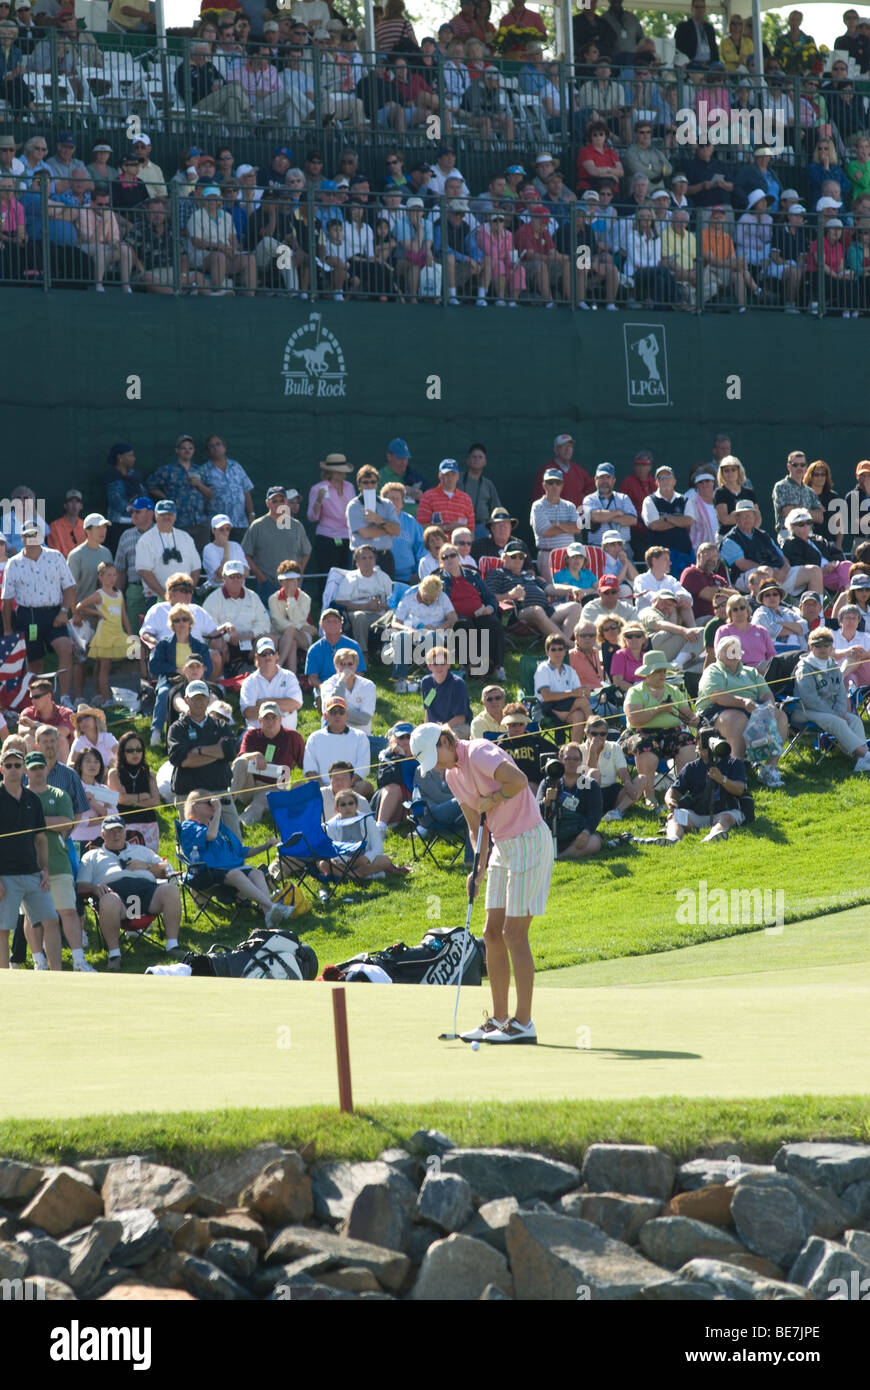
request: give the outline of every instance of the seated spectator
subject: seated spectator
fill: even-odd
[[[531,192],[531,186],[524,186],[520,194],[520,200],[525,214],[514,233],[514,247],[523,263],[528,286],[534,289],[546,308],[554,308],[557,297],[562,303],[570,299],[570,257],[558,249],[549,230],[550,211],[536,200],[537,194]]]
[[[842,557],[842,551],[836,545],[814,530],[813,520],[808,511],[798,508],[790,510],[786,519],[786,539],[782,545],[783,554],[792,568],[818,568],[821,572],[824,589],[833,592],[839,592],[847,585],[849,574],[849,562]]]
[[[759,606],[752,617],[752,623],[767,629],[777,647],[802,651],[806,649],[806,639],[807,625],[794,608],[783,605],[785,590],[772,579],[760,585],[758,592]]]
[[[323,682],[321,689],[321,703],[324,709],[334,695],[345,701],[349,726],[360,731],[371,738],[372,722],[376,707],[377,691],[374,682],[358,674],[359,659],[356,651],[350,647],[336,651],[334,658],[336,673]]]
[[[605,574],[598,582],[598,597],[583,605],[584,617],[596,622],[603,615],[610,614],[627,621],[636,617],[636,611],[632,603],[622,600],[620,596],[620,580],[614,575]],[[627,600],[631,594],[626,594]]]
[[[282,713],[282,721],[285,729],[294,730],[297,726],[297,711],[302,707],[302,692],[294,672],[280,666],[274,640],[268,635],[257,640],[255,653],[256,671],[246,677],[239,691],[239,702],[240,710],[249,728],[257,726],[259,710],[264,701],[277,703]]]
[[[378,754],[377,775],[378,792],[371,802],[377,813],[377,824],[383,829],[403,822],[406,818],[405,802],[411,799],[413,793],[414,775],[418,765],[410,750],[409,740],[415,726],[406,722],[399,722],[387,732],[387,746]]]
[[[335,796],[335,815],[326,821],[324,829],[337,848],[343,844],[364,842],[365,852],[349,860],[339,852],[333,858],[318,860],[318,868],[322,875],[332,874],[338,877],[368,878],[385,874],[407,875],[411,868],[397,864],[383,850],[383,833],[372,815],[361,814],[357,795],[351,790],[341,790]]]
[[[720,557],[719,549],[715,542],[709,541],[701,544],[697,552],[696,563],[685,567],[680,576],[680,585],[689,595],[691,606],[696,619],[708,618],[713,615],[712,599],[719,591],[733,592],[727,573]]]
[[[72,742],[76,735],[73,723],[73,714],[71,710],[54,702],[53,695],[54,688],[52,680],[47,678],[35,678],[28,687],[30,702],[20,710],[18,718],[18,733],[25,738],[27,751],[34,751],[36,744],[36,731],[39,726],[53,726],[57,733],[58,756],[63,764],[67,762]]]
[[[864,631],[870,630],[870,571],[865,571],[863,566],[852,565],[848,587],[839,595],[834,604],[832,612],[832,619],[838,619],[843,607],[850,603],[858,607],[860,615],[859,630]]]
[[[647,550],[644,557],[648,569],[637,577],[634,584],[634,590],[638,614],[642,613],[651,603],[655,595],[662,592],[670,594],[674,600],[679,621],[685,626],[693,624],[694,618],[691,597],[689,593],[671,573],[671,559],[670,552],[662,546],[653,546]]]
[[[416,693],[416,684],[407,682],[407,675],[415,655],[415,634],[432,634],[431,642],[437,641],[437,634],[453,627],[456,620],[456,613],[443,589],[441,578],[436,574],[428,574],[415,589],[409,590],[401,599],[393,615],[391,625],[394,674],[397,693]]]
[[[783,742],[787,741],[788,723],[785,713],[777,706],[772,692],[758,672],[743,664],[742,651],[739,640],[733,637],[724,637],[717,642],[715,662],[705,668],[701,679],[696,707],[704,725],[712,725],[729,744],[735,757],[744,760],[746,753],[744,732],[750,716],[759,705],[769,705],[773,709],[778,730]],[[763,786],[775,788],[785,785],[778,769],[779,757],[773,757],[756,769]]]
[[[228,792],[232,776],[232,764],[238,752],[238,741],[234,733],[208,709],[212,694],[205,681],[193,681],[186,686],[184,693],[189,712],[182,715],[170,726],[167,741],[167,757],[173,768],[172,789],[176,797],[185,797],[193,790],[223,796],[223,816],[226,823],[240,838],[241,834],[237,813]]]
[[[566,637],[572,631],[579,617],[581,605],[572,601],[553,604],[550,599],[557,597],[555,585],[545,583],[530,569],[526,569],[527,555],[523,547],[512,540],[504,549],[502,556],[502,566],[491,571],[487,577],[488,588],[501,600],[509,600],[514,606],[513,622],[520,621],[543,634],[561,634]]]
[[[720,458],[717,469],[717,486],[714,492],[713,501],[718,520],[720,540],[737,522],[736,503],[743,500],[754,502],[758,524],[762,521],[754,490],[746,481],[746,473],[740,460],[731,454]]]
[[[471,711],[466,684],[462,677],[450,671],[450,654],[445,646],[433,646],[426,656],[427,675],[423,677],[420,689],[424,710],[424,722],[450,726],[458,738],[468,739],[470,733]]]
[[[504,680],[505,639],[497,600],[474,568],[464,566],[458,549],[451,541],[442,546],[440,576],[444,595],[450,603],[456,615],[454,628],[476,633],[478,638],[476,652],[469,648],[468,665],[470,674],[486,676],[491,670],[496,680]]]
[[[603,658],[598,646],[598,625],[592,623],[582,614],[573,634],[574,644],[568,651],[568,661],[578,677],[582,694],[587,702],[606,680]],[[609,623],[614,620],[618,630],[621,625],[620,621],[606,618],[598,622]]]
[[[168,576],[165,592],[165,599],[150,606],[143,616],[139,633],[142,645],[150,651],[154,649],[159,641],[171,639],[174,634],[169,616],[173,607],[180,604],[188,610],[193,618],[192,634],[197,640],[210,646],[214,675],[218,676],[222,669],[222,658],[215,645],[220,641],[220,634],[213,618],[205,609],[191,601],[195,585],[189,575],[180,572]]]
[[[368,737],[360,730],[349,726],[347,705],[341,697],[334,695],[324,702],[325,726],[311,734],[306,743],[303,766],[306,778],[319,780],[321,785],[328,785],[329,767],[338,760],[350,762],[354,769],[353,788],[371,801],[374,789],[370,781],[366,780],[370,769],[370,751]]]
[[[471,720],[470,735],[471,739],[480,738],[490,734],[500,737],[503,731],[502,723],[505,701],[505,691],[500,685],[488,685],[483,688],[481,695],[481,712]]]
[[[510,516],[506,508],[496,506],[485,524],[489,536],[474,541],[471,551],[477,560],[485,556],[500,557],[504,548],[512,538],[512,534],[518,524],[518,519]],[[528,558],[529,554],[527,544],[517,537],[514,542]]]
[[[162,915],[165,929],[165,947],[168,954],[180,954],[178,939],[182,908],[177,883],[168,880],[169,868],[168,862],[142,844],[127,844],[125,822],[118,816],[105,817],[101,825],[102,845],[89,850],[82,857],[77,876],[77,894],[80,899],[94,899],[100,928],[108,948],[108,971],[121,971],[120,933],[122,917],[137,917],[150,913]],[[136,909],[130,912],[131,899]]]
[[[616,688],[625,694],[635,682],[637,672],[643,661],[644,654],[648,648],[648,638],[644,627],[636,620],[629,619],[624,625],[620,634],[620,648],[612,657],[610,671],[610,681]]]
[[[586,720],[591,713],[588,696],[581,689],[581,681],[572,663],[566,662],[567,640],[560,634],[550,634],[545,641],[547,660],[539,664],[535,671],[534,682],[535,695],[549,724],[558,728],[570,726],[571,736],[578,741],[582,740]],[[594,649],[595,628],[578,622],[579,642]]]
[[[620,649],[620,638],[624,624],[622,620],[616,617],[601,616],[595,624],[597,644],[600,652],[600,659],[604,673],[604,677],[609,683],[611,666],[613,658]]]
[[[458,489],[459,465],[454,459],[443,459],[438,468],[439,485],[424,492],[417,509],[417,519],[424,529],[433,523],[442,527],[449,535],[459,526],[468,528],[474,526],[474,505],[470,497]]]
[[[638,572],[633,563],[620,529],[604,530],[600,540],[600,546],[604,553],[604,573],[602,578],[616,579],[618,587],[618,594],[625,599],[631,599],[633,592],[633,585],[638,576]],[[642,534],[649,534],[644,530]]]
[[[854,772],[870,772],[870,758],[864,726],[859,716],[850,714],[843,673],[833,656],[834,636],[829,629],[820,626],[809,637],[809,652],[800,658],[795,673],[795,690],[800,702],[798,709],[791,714],[791,723],[798,727],[810,722],[834,737],[843,752],[855,758]]]
[[[727,598],[725,609],[725,623],[719,627],[715,635],[716,646],[725,637],[736,636],[740,642],[744,664],[757,670],[763,675],[767,675],[770,664],[776,656],[776,650],[772,638],[766,628],[753,624],[750,619],[750,607],[748,599],[740,593]]]
[[[302,737],[296,730],[283,728],[281,708],[276,702],[267,700],[260,704],[257,723],[245,729],[238,756],[233,760],[231,790],[234,796],[253,791],[253,795],[243,796],[244,808],[239,818],[242,825],[252,825],[262,820],[268,813],[266,791],[288,784],[294,769],[302,769],[305,745]]]
[[[338,648],[350,648],[356,651],[359,659],[358,670],[363,673],[366,668],[364,655],[358,644],[351,638],[344,635],[341,615],[333,608],[323,610],[320,621],[320,630],[323,635],[310,646],[306,655],[305,674],[311,687],[318,692],[324,681],[335,674],[334,655]]]
[[[745,592],[747,587],[747,573],[759,564],[769,564],[778,583],[782,584],[787,594],[796,595],[808,587],[823,593],[822,570],[816,565],[791,566],[770,536],[756,525],[757,515],[755,504],[746,499],[736,503],[737,524],[727,532],[720,546],[722,558],[728,566],[731,579],[738,591]]]
[[[413,801],[421,803],[422,817],[415,825],[415,833],[421,838],[426,838],[427,830],[434,826],[462,832],[466,842],[466,862],[471,864],[473,856],[467,834],[463,811],[447,785],[443,771],[436,767],[426,774],[422,774],[418,765],[414,774],[414,790]]]
[[[75,735],[67,761],[71,765],[74,757],[85,749],[98,751],[107,767],[113,760],[119,741],[107,730],[106,717],[103,709],[81,704],[74,713],[73,720]]]
[[[739,803],[747,789],[745,763],[729,753],[724,756],[716,756],[716,735],[710,729],[702,729],[697,736],[697,756],[679,770],[673,784],[665,793],[665,803],[670,812],[666,827],[667,840],[680,841],[687,830],[709,828],[704,843],[726,838],[731,829],[744,823],[745,817]]]
[[[392,596],[393,581],[376,563],[377,556],[374,547],[365,542],[354,551],[353,557],[355,568],[345,573],[332,597],[332,602],[342,607],[347,614],[354,639],[361,648],[367,651],[372,637],[372,625],[382,619],[388,608],[388,599]]]
[[[193,614],[186,605],[178,603],[170,607],[168,619],[172,636],[157,642],[149,657],[149,672],[157,682],[154,708],[152,714],[150,743],[152,747],[159,745],[162,741],[172,687],[182,682],[186,662],[192,653],[200,658],[205,670],[205,679],[208,680],[212,673],[211,651],[206,644],[193,636]]]
[[[537,789],[536,798],[556,840],[557,858],[561,860],[581,859],[598,852],[603,842],[596,832],[602,817],[603,806],[601,789],[597,781],[581,771],[582,752],[579,742],[567,742],[560,749],[558,755],[563,771],[558,779],[545,776]]]
[[[577,179],[575,187],[578,195],[590,188],[599,191],[602,180],[614,181],[618,192],[620,180],[624,178],[624,170],[621,160],[612,146],[608,144],[608,126],[602,121],[592,120],[587,127],[586,136],[588,143],[579,150],[577,157]]]
[[[70,834],[71,840],[88,843],[99,835],[101,822],[105,816],[118,810],[117,796],[107,785],[106,764],[100,752],[91,747],[86,747],[74,756],[70,766],[80,782],[90,809],[88,814],[82,814]]]
[[[353,789],[354,771],[350,763],[338,759],[328,770],[329,781],[327,786],[321,786],[321,793],[323,801],[323,817],[324,821],[335,815],[335,798],[340,791]],[[361,814],[374,814],[373,807],[367,799],[356,793]]]
[[[224,564],[231,560],[242,564],[245,580],[250,576],[250,569],[240,544],[230,539],[232,526],[229,516],[218,514],[211,518],[210,528],[213,539],[203,547],[202,557],[206,585],[209,590],[219,587],[224,579]]]
[[[189,885],[194,892],[207,893],[217,885],[224,885],[233,889],[240,899],[256,905],[264,914],[265,925],[269,928],[278,927],[292,916],[292,908],[272,901],[262,869],[244,867],[247,858],[279,843],[276,838],[246,849],[238,835],[225,824],[223,818],[225,810],[219,797],[212,798],[194,791],[186,798],[180,833],[181,850],[191,867]]]
[[[440,555],[442,547],[448,540],[447,532],[439,525],[429,525],[423,531],[423,542],[424,552],[418,563],[417,574],[421,580],[440,569]]]
[[[311,607],[311,596],[301,588],[302,575],[299,565],[293,560],[284,560],[278,567],[277,577],[280,587],[268,600],[268,607],[272,628],[278,635],[277,651],[279,664],[296,673],[299,648],[305,653],[317,636],[317,628],[308,621]]]
[[[510,702],[505,705],[502,721],[503,735],[496,741],[501,749],[509,755],[526,776],[531,788],[534,792],[541,781],[546,762],[557,756],[557,749],[554,743],[543,735],[539,729],[529,730],[530,718],[526,708],[521,702]]]
[[[580,746],[580,763],[582,771],[590,779],[597,783],[601,790],[603,813],[601,820],[606,821],[622,820],[624,812],[639,799],[644,789],[641,779],[632,777],[619,741],[607,739],[608,723],[603,719],[593,716],[586,724],[586,740]],[[561,753],[566,757],[564,748]]]
[[[747,573],[747,592],[750,602],[750,610],[753,614],[759,606],[758,590],[762,584],[770,581],[775,583],[774,570],[768,565],[760,565]]]
[[[160,825],[155,808],[162,804],[154,774],[148,766],[145,756],[145,746],[141,734],[135,730],[127,730],[118,742],[113,765],[109,768],[106,778],[108,789],[117,794],[117,810],[121,813],[128,831],[136,831],[149,849],[158,852]]]
[[[230,675],[240,674],[250,670],[252,665],[251,654],[252,645],[270,632],[269,616],[262,601],[253,590],[246,587],[244,567],[240,561],[231,560],[224,563],[224,578],[222,586],[208,595],[203,606],[205,612],[215,625],[217,633],[222,637],[225,674]]]
[[[647,804],[656,809],[655,780],[658,764],[661,759],[673,760],[676,773],[694,756],[695,742],[691,729],[699,724],[698,716],[692,711],[681,690],[667,681],[669,671],[668,658],[661,651],[648,651],[636,673],[636,681],[626,694],[624,706],[627,728],[620,741],[625,752],[634,757],[638,776],[643,779]]]
[[[856,688],[870,686],[870,632],[858,630],[862,619],[861,609],[855,604],[846,604],[840,610],[838,617],[839,629],[834,632],[834,658],[840,667],[847,684]],[[801,614],[806,620],[807,615],[802,603]]]
[[[575,541],[566,546],[564,566],[553,577],[553,585],[566,597],[581,593],[589,597],[596,595],[598,591],[596,576],[585,564],[587,553],[586,546],[579,542]]]
[[[45,836],[48,853],[49,890],[63,934],[71,949],[74,971],[93,973],[95,968],[85,961],[81,920],[78,915],[75,884],[67,843],[74,816],[72,801],[68,794],[48,785],[46,760],[42,754],[34,751],[27,754],[24,760],[28,787],[41,803],[45,819]],[[42,922],[35,924],[25,915],[24,930],[30,947],[35,969],[61,969],[61,932],[54,932],[50,924],[47,939]]]

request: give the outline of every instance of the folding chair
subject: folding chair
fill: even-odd
[[[308,780],[290,788],[267,792],[267,802],[281,840],[278,850],[278,861],[283,873],[283,859],[291,859],[299,866],[290,872],[300,887],[307,886],[327,903],[347,880],[361,886],[365,881],[354,874],[353,865],[365,852],[365,840],[338,844],[328,838],[322,820],[323,801],[318,780]],[[316,862],[321,859],[329,860],[340,857],[345,862],[348,872],[346,878],[320,872]]]
[[[586,546],[586,568],[592,572],[596,581],[600,579],[605,572],[606,556],[602,546]],[[562,569],[566,562],[567,547],[558,547],[550,552],[550,579],[553,580],[557,572]]]
[[[202,865],[192,864],[181,848],[181,822],[176,819],[174,823],[176,853],[181,872],[180,882],[182,898],[183,918],[190,925],[195,925],[202,916],[214,930],[223,926],[217,922],[212,914],[212,903],[217,902],[224,907],[233,909],[229,925],[234,925],[241,906],[241,901],[233,888],[222,884],[214,885],[207,888],[193,886],[193,881]],[[188,898],[196,911],[189,917]]]
[[[415,799],[410,802],[409,809],[414,825],[413,832],[410,838],[412,853],[415,862],[423,862],[428,858],[434,867],[443,870],[453,867],[464,853],[466,837],[465,831],[441,824],[432,819],[422,799]],[[434,852],[439,844],[446,846],[446,853],[440,857]]]
[[[125,942],[132,947],[143,940],[161,949],[165,943],[165,927],[161,913],[151,914],[147,913],[132,917],[123,913],[121,919],[121,943]],[[100,930],[98,905],[94,903],[84,905],[81,916],[84,922],[88,908],[92,909],[99,940],[103,940]],[[144,839],[140,832],[133,830],[127,830],[126,845],[144,845]],[[76,856],[76,842],[68,841],[68,852],[74,875],[78,873],[78,864]],[[103,847],[102,835],[92,841],[83,843],[82,854],[90,850]],[[151,931],[152,925],[156,922],[162,934],[162,938]]]
[[[505,625],[505,639],[508,646],[514,651],[521,650],[521,643],[516,639],[529,639],[526,645],[530,645],[540,637],[539,633],[520,619],[511,627],[507,627],[508,616],[515,611],[515,604],[509,599],[499,598],[498,602],[499,610],[502,621]],[[481,556],[478,562],[480,577],[485,580],[487,575],[496,569],[503,568],[500,556]]]
[[[817,755],[814,760],[817,767],[837,745],[834,736],[825,732],[816,724],[810,720],[800,725],[793,724],[793,716],[801,703],[798,696],[789,696],[779,702],[779,707],[784,711],[789,722],[789,739],[779,759],[779,766],[806,737],[813,739],[813,748]]]

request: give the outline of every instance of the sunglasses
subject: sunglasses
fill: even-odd
[[[499,702],[503,700],[505,696],[495,694],[491,694],[484,697],[484,702]]]
[[[144,749],[142,745],[127,745],[127,753],[143,753]]]
[[[175,619],[171,620],[171,625],[190,624],[191,620],[192,619],[180,617]]]
[[[609,623],[602,626],[602,631],[607,631],[614,630],[618,629],[619,625],[618,623]]]

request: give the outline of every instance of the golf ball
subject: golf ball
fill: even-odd
[[[473,1052],[479,1050],[480,1045],[479,1041],[475,1040],[470,1045]]]

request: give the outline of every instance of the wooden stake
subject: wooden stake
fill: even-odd
[[[353,1108],[345,989],[336,987],[332,992],[340,1111],[344,1113],[353,1113]]]

